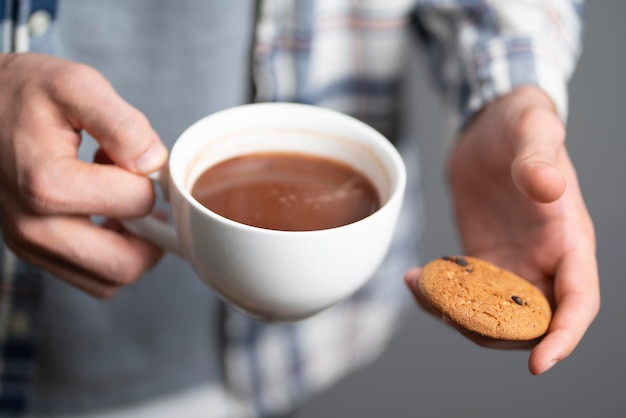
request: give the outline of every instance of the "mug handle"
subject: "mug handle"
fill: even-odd
[[[125,228],[132,233],[163,249],[172,253],[182,258],[185,258],[183,254],[177,234],[174,226],[153,216],[148,215],[143,217],[122,219],[119,220]],[[149,179],[160,188],[166,201],[169,201],[169,172],[168,171],[167,164],[160,170],[147,175]]]

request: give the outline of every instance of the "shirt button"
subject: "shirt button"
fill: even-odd
[[[11,321],[10,328],[11,335],[16,338],[23,338],[28,336],[31,332],[31,328],[30,321],[27,315],[23,313],[15,313]]]
[[[28,24],[29,33],[31,37],[38,37],[43,35],[47,32],[51,25],[52,20],[51,16],[49,12],[45,10],[37,10],[31,14],[29,19]]]

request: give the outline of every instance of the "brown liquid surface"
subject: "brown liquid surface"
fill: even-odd
[[[364,218],[375,212],[380,206],[380,199],[374,186],[365,176],[347,165],[327,158],[295,153],[258,153],[232,158],[207,169],[196,181],[192,188],[192,196],[207,208],[227,218],[245,224],[268,229],[295,231],[320,230],[349,224]]]

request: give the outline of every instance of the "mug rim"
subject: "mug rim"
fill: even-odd
[[[271,235],[287,235],[291,236],[300,235],[326,234],[341,230],[357,227],[362,224],[374,221],[388,211],[396,201],[403,199],[407,178],[406,166],[399,152],[390,140],[368,124],[350,115],[331,109],[313,105],[289,102],[265,102],[263,103],[252,103],[235,106],[212,113],[198,120],[187,128],[179,135],[172,148],[168,162],[168,168],[170,180],[170,190],[173,185],[186,201],[202,213],[231,227]],[[194,131],[213,120],[218,119],[228,114],[243,112],[254,108],[277,109],[283,108],[298,109],[305,112],[315,112],[319,114],[325,114],[337,119],[342,119],[344,123],[352,124],[366,130],[379,143],[387,157],[391,159],[392,164],[383,164],[383,168],[390,174],[390,170],[394,172],[395,176],[390,195],[375,212],[359,220],[346,224],[329,228],[310,230],[284,230],[264,228],[235,221],[209,209],[197,201],[192,195],[184,181],[183,172],[173,173],[170,166],[175,163],[181,148],[189,141],[188,137]],[[245,152],[240,155],[249,154]],[[334,159],[341,161],[338,157]]]

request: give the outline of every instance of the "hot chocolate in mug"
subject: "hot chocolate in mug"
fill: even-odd
[[[171,205],[172,225],[151,217],[123,220],[124,225],[132,232],[186,259],[202,279],[223,299],[248,315],[266,321],[292,321],[306,318],[348,297],[364,285],[380,266],[389,248],[402,204],[406,182],[406,170],[403,161],[395,147],[381,134],[367,125],[345,114],[314,106],[289,103],[264,103],[239,106],[212,114],[200,120],[184,131],[174,144],[166,167],[153,178],[162,188]],[[362,219],[342,225],[323,229],[299,231],[268,229],[234,221],[205,207],[193,197],[191,192],[196,181],[206,170],[232,158],[264,153],[276,153],[313,156],[340,162],[364,175],[375,188],[380,201],[377,210]]]

